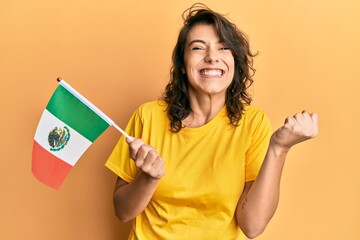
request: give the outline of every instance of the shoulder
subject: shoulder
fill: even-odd
[[[246,107],[245,105],[245,110],[243,115],[243,119],[246,124],[257,125],[265,125],[263,124],[270,126],[270,121],[266,113],[261,109],[257,107],[249,105],[247,105]]]
[[[160,100],[156,100],[152,101],[146,102],[139,106],[137,110],[138,115],[142,118],[148,118],[153,116],[157,116],[159,117],[164,115],[166,116],[167,105],[164,101]]]
[[[244,117],[249,118],[254,118],[263,117],[265,116],[266,118],[266,113],[261,109],[257,107],[249,105],[246,105],[244,109],[245,110],[244,113]]]

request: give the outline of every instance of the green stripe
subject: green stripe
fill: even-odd
[[[52,114],[75,130],[89,140],[89,141],[94,142],[97,137],[104,131],[109,127],[109,124],[105,121],[98,115],[62,86],[60,84],[56,89],[49,102],[46,108]]]

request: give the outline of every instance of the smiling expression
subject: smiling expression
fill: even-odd
[[[189,82],[189,93],[192,94],[220,95],[225,97],[226,90],[233,80],[234,74],[234,58],[230,50],[220,40],[213,25],[203,24],[198,24],[193,26],[188,35],[184,55],[185,72]]]

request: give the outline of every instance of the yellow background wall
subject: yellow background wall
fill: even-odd
[[[56,78],[61,76],[114,120],[120,126],[124,127],[132,112],[142,102],[158,98],[167,82],[172,50],[182,21],[181,14],[193,1],[50,0],[0,0],[0,95],[1,133],[0,144],[1,152],[0,239],[68,240],[87,239],[126,239],[130,225],[120,223],[114,216],[112,204],[112,193],[116,176],[104,167],[104,163],[120,135],[114,128],[109,128],[86,152],[72,171],[59,191],[52,190],[36,180],[31,173],[31,155],[34,133],[42,112],[57,85]],[[356,0],[305,0],[301,1],[291,0],[255,1],[216,0],[204,2],[213,9],[224,13],[249,35],[252,50],[261,52],[255,60],[257,71],[253,90],[254,104],[267,112],[275,128],[281,125],[286,116],[302,110],[317,111],[320,117],[320,137],[293,148],[288,157],[282,180],[281,200],[278,210],[265,232],[259,239],[263,240],[344,239],[360,239],[360,113],[360,60],[360,3]]]

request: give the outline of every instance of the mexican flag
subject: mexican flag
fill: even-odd
[[[46,107],[42,115],[35,134],[32,155],[32,171],[36,178],[52,188],[59,189],[68,173],[87,149],[110,125],[114,125],[118,128],[113,121],[86,99],[63,80],[59,80],[60,84],[56,89]]]

